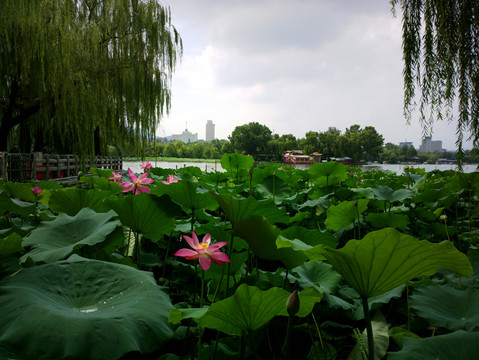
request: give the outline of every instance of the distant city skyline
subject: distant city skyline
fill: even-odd
[[[215,135],[215,125],[213,120],[206,120],[205,134],[204,138],[199,137],[197,132],[193,134],[188,128],[187,122],[184,131],[180,134],[173,134],[164,136],[165,139],[175,140],[179,140],[185,142],[185,143],[199,141],[212,142],[210,141],[214,139],[218,139]],[[441,147],[443,143],[442,139],[434,139],[430,136],[426,136],[421,143],[416,146],[413,141],[401,141],[398,143],[393,143],[394,145],[403,146],[412,146],[420,152],[453,151],[455,150]],[[225,139],[219,139],[221,140],[228,140],[227,136]],[[384,145],[389,142],[385,140]],[[278,134],[280,136],[287,134]],[[302,138],[297,137],[298,140]],[[345,133],[342,130],[341,133]]]

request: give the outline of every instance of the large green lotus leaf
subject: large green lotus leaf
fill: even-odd
[[[281,231],[277,227],[273,225],[264,217],[260,215],[254,215],[238,222],[235,227],[235,234],[238,235],[246,241],[255,255],[259,258],[269,260],[279,260],[289,269],[303,264],[308,258],[300,251],[296,251],[290,247],[277,248],[276,241]]]
[[[120,217],[122,224],[130,228],[134,231],[142,234],[146,237],[155,240],[159,239],[162,235],[170,233],[175,227],[175,217],[181,214],[179,206],[174,203],[166,196],[159,197],[146,193],[141,193],[137,195],[129,195],[117,200],[104,200]]]
[[[313,287],[332,294],[339,285],[341,280],[341,275],[333,269],[332,265],[322,261],[311,261],[306,263],[291,270],[301,288],[306,288]]]
[[[343,277],[361,296],[370,297],[382,294],[416,277],[432,275],[439,269],[448,269],[466,276],[472,275],[473,269],[465,254],[458,251],[451,242],[445,241],[435,244],[425,240],[421,241],[411,236],[403,234],[393,228],[387,228],[369,233],[361,240],[351,240],[340,250],[325,248],[325,256],[328,260]]]
[[[338,183],[347,179],[349,171],[349,167],[341,163],[336,162],[332,162],[314,163],[307,172],[310,174],[311,179],[316,185],[323,186],[327,186]]]
[[[388,352],[388,360],[421,360],[442,359],[447,360],[451,359],[470,360],[477,360],[479,352],[479,332],[467,332],[460,330],[453,333],[421,339],[403,338],[403,348],[398,352]]]
[[[222,168],[229,172],[235,172],[242,170],[246,170],[252,168],[254,164],[254,158],[251,156],[247,156],[240,154],[233,153],[231,154],[224,154],[220,161]]]
[[[0,283],[0,356],[23,359],[117,359],[129,352],[136,351],[148,353],[156,349],[174,334],[167,321],[172,306],[169,298],[157,285],[151,273],[138,270],[128,266],[101,261],[84,259],[75,255],[68,260],[24,269],[14,276],[4,279]]]
[[[383,185],[378,186],[371,189],[372,193],[374,194],[376,199],[381,200],[385,200],[391,202],[399,201],[401,202],[405,200],[414,196],[414,192],[408,189],[399,189],[395,191],[391,188],[387,186]]]
[[[6,193],[0,193],[0,216],[7,212],[19,215],[26,218],[34,215],[36,210],[35,205],[30,202],[27,202],[15,199],[11,199]]]
[[[72,188],[67,188],[69,189],[56,190],[52,192],[48,205],[53,212],[60,213],[65,213],[71,216],[75,215],[83,208],[88,207],[99,213],[110,211],[110,208],[103,201],[111,195],[110,192],[99,190],[91,191],[93,190],[88,190]]]
[[[217,302],[211,305],[207,312],[201,317],[197,321],[200,326],[218,330],[230,335],[238,335],[258,329],[266,324],[275,316],[282,314],[286,311],[286,301],[290,294],[286,290],[276,287],[263,291],[256,287],[243,284],[238,288],[233,296]]]
[[[326,228],[336,231],[340,230],[342,228],[348,228],[354,221],[358,220],[358,216],[362,213],[367,209],[368,199],[359,199],[356,206],[353,201],[344,201],[334,206],[329,207],[327,211],[327,217],[325,221]]]
[[[152,193],[160,195],[165,194],[169,195],[171,199],[185,208],[190,209],[205,209],[213,211],[218,207],[218,203],[211,196],[208,191],[199,186],[198,182],[182,180],[176,183],[167,184],[159,183],[156,188],[152,188]]]
[[[377,228],[381,228],[390,227],[400,229],[405,229],[409,222],[409,218],[405,215],[401,214],[385,213],[371,213],[365,216],[365,220],[373,226]]]
[[[267,218],[271,223],[282,223],[287,224],[289,220],[285,209],[279,210],[272,200],[265,200],[259,201],[251,197],[243,199],[236,198],[230,195],[221,195],[211,191],[210,193],[217,201],[228,219],[233,225],[234,228],[238,222],[252,215],[261,215]]]
[[[260,183],[256,187],[257,190],[264,198],[271,199],[276,203],[281,203],[281,201],[289,196],[291,191],[289,185],[278,177],[273,175],[266,178]]]
[[[5,185],[5,189],[9,195],[14,197],[15,198],[23,199],[24,201],[33,202],[35,201],[35,195],[32,194],[31,188],[36,186],[30,183],[10,182],[6,182]],[[38,197],[40,198],[42,195],[41,193]]]
[[[24,239],[22,245],[25,247],[32,247],[33,249],[21,257],[21,261],[26,261],[28,257],[37,262],[44,262],[48,263],[64,259],[78,249],[86,245],[92,246],[105,240],[108,235],[114,231],[116,227],[120,225],[119,221],[111,220],[116,214],[112,211],[105,213],[98,213],[88,208],[84,208],[78,214],[73,217],[65,214],[60,214],[55,220],[47,222],[42,222],[28,237]]]
[[[469,331],[473,331],[479,327],[479,289],[471,288],[463,290],[459,290],[447,285],[434,285],[416,289],[410,299],[410,306],[417,310],[417,314],[426,319],[434,326],[444,327],[450,330],[458,330],[463,329]]]

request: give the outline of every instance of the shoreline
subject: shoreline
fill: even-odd
[[[146,157],[143,159],[136,157],[123,157],[121,161],[136,162],[148,161],[153,162],[155,161],[160,162],[189,162],[206,163],[204,162],[211,163],[220,162],[220,159],[213,159],[191,158],[184,158],[162,157]]]

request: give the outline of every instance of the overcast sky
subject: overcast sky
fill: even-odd
[[[227,139],[236,126],[256,122],[266,125],[277,135],[291,134],[302,139],[308,131],[324,132],[330,127],[336,127],[343,133],[350,125],[373,126],[389,142],[411,141],[418,149],[423,133],[417,117],[408,126],[403,116],[403,95],[401,33],[401,20],[392,16],[389,0],[163,0],[164,5],[170,6],[173,23],[183,39],[184,53],[173,76],[171,114],[161,120],[159,136],[179,134],[186,128],[204,140],[206,120],[214,120],[216,138]],[[433,140],[443,140],[443,149],[455,149],[455,123],[437,122],[432,133]]]

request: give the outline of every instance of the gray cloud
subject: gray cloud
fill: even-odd
[[[217,137],[226,138],[236,126],[252,121],[260,121],[280,134],[292,133],[301,138],[308,130],[323,131],[332,125],[343,131],[353,124],[374,126],[389,142],[412,141],[419,147],[422,127],[416,123],[407,126],[402,113],[402,80],[401,21],[391,15],[389,2],[384,0],[244,0],[169,0],[164,3],[171,6],[173,22],[183,38],[185,50],[183,60],[173,78],[173,103],[171,116],[163,121],[163,131],[167,133],[183,131],[186,120],[190,129],[202,136],[206,119],[213,119],[217,125]],[[439,123],[435,138],[443,139],[445,148],[454,148],[454,140],[449,135],[453,130]]]

